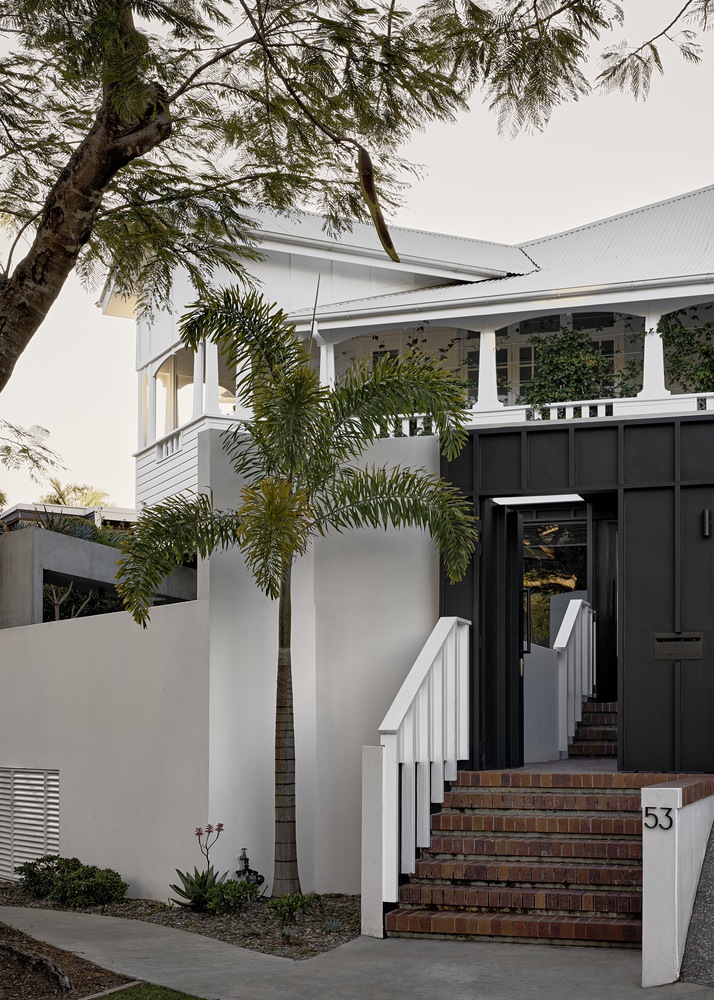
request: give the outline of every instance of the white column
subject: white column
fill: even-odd
[[[220,411],[218,401],[218,349],[216,344],[208,341],[205,346],[205,379],[206,383],[205,392],[205,402],[204,411],[206,415],[220,415]]]
[[[334,343],[322,341],[320,345],[320,385],[328,387],[333,387],[335,383],[335,364]]]
[[[158,366],[148,369],[148,391],[147,436],[146,444],[151,444],[155,442],[156,438],[156,371]]]
[[[237,390],[236,395],[235,417],[239,419],[248,420],[252,419],[253,415],[252,408],[243,404],[240,399]],[[250,362],[246,359],[239,368],[236,373],[236,383],[238,383],[241,379],[243,372],[245,372]]]
[[[662,314],[648,310],[645,319],[644,357],[643,366],[643,384],[642,389],[636,396],[640,399],[662,399],[670,396],[671,392],[665,388],[665,380],[664,352],[662,339],[657,327]]]
[[[477,411],[481,410],[488,411],[504,407],[502,402],[498,398],[496,356],[496,330],[482,330],[480,334],[479,347],[479,360],[478,393],[477,402],[473,409]]]
[[[193,419],[196,419],[202,415],[203,411],[203,376],[204,366],[203,362],[205,347],[205,342],[202,342],[198,347],[194,355],[193,382]]]
[[[143,369],[137,373],[138,377],[138,450],[142,449],[148,444],[148,382],[146,383],[147,387],[147,391],[144,392],[146,373]]]
[[[319,362],[319,368],[320,382],[321,386],[333,387],[335,383],[335,366],[334,343],[326,341],[319,332],[316,320],[313,325],[312,336],[320,351]]]

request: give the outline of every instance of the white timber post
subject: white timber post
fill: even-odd
[[[156,371],[159,366],[154,366],[148,370],[148,378],[147,429],[146,444],[150,444],[156,442]]]
[[[642,390],[638,393],[637,398],[642,399],[661,399],[671,395],[665,384],[664,350],[661,334],[656,329],[662,314],[648,309],[645,319],[645,330]]]
[[[326,341],[323,336],[319,333],[316,321],[313,327],[313,337],[319,348],[320,356],[319,369],[321,386],[326,387],[333,387],[335,383],[335,364],[334,343]]]
[[[216,344],[208,341],[205,346],[205,368],[206,392],[204,412],[208,415],[220,415],[219,401],[218,348]]]
[[[480,331],[479,351],[478,394],[476,403],[473,409],[477,411],[482,410],[490,411],[496,409],[502,408],[503,404],[498,397],[496,354],[496,333],[494,329]]]
[[[203,382],[205,341],[199,344],[194,356],[193,379],[193,403],[192,414],[194,420],[202,415],[203,409]]]

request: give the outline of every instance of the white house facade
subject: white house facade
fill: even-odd
[[[615,749],[621,769],[650,771],[713,770],[698,748],[714,731],[714,709],[697,717],[697,748],[681,739],[681,704],[710,697],[704,678],[690,690],[670,645],[661,679],[670,747],[660,754],[639,731],[634,703],[641,696],[645,668],[630,650],[691,633],[702,638],[702,669],[714,654],[714,621],[684,622],[679,585],[663,562],[653,572],[676,611],[660,608],[661,628],[636,620],[633,582],[623,575],[645,491],[659,525],[684,524],[682,510],[702,524],[714,506],[714,464],[705,450],[714,442],[714,392],[684,392],[668,377],[659,318],[684,309],[692,326],[714,320],[714,186],[572,230],[515,246],[393,228],[400,264],[387,260],[368,225],[331,238],[315,216],[256,218],[264,259],[250,268],[264,295],[288,311],[301,335],[313,334],[314,361],[325,384],[338,380],[350,362],[417,347],[461,373],[472,401],[469,450],[447,471],[472,498],[483,523],[501,531],[498,509],[522,511],[510,547],[479,555],[469,583],[451,593],[439,576],[438,559],[420,532],[355,532],[320,540],[295,569],[294,656],[299,858],[304,890],[358,892],[361,882],[362,747],[378,742],[378,728],[441,614],[471,622],[469,751],[458,755],[474,769],[517,767],[525,761],[566,756],[557,733],[562,706],[557,688],[545,698],[534,651],[492,654],[483,573],[521,555],[524,519],[531,560],[553,557],[552,536],[558,529],[560,590],[583,596],[610,630],[617,663],[600,681],[624,707]],[[0,707],[0,775],[58,774],[58,848],[121,871],[134,894],[165,898],[175,869],[196,864],[193,827],[218,820],[227,828],[212,858],[220,869],[235,868],[236,855],[246,846],[252,866],[269,876],[272,869],[272,770],[277,608],[256,590],[238,552],[226,552],[198,564],[198,599],[156,609],[145,633],[121,614],[0,631],[4,695]],[[173,311],[136,324],[139,391],[136,492],[138,509],[184,490],[212,489],[216,506],[232,505],[237,485],[221,446],[221,432],[245,416],[235,396],[235,378],[211,344],[189,353],[180,342],[177,323],[194,294],[179,273],[172,289]],[[617,373],[633,363],[639,381],[629,397],[552,401],[540,408],[518,401],[535,370],[533,335],[556,335],[563,330],[586,331]],[[370,459],[440,470],[438,444],[419,415],[406,415],[373,450]],[[8,825],[2,876],[24,849]],[[677,574],[701,556],[672,541]],[[104,311],[131,317],[134,305],[108,293]],[[523,629],[515,604],[507,597],[504,628]],[[704,580],[713,567],[708,551],[695,576]],[[652,447],[662,459],[662,469],[642,458]],[[508,586],[523,588],[523,570],[518,568]],[[598,677],[593,673],[581,696],[594,693]],[[578,545],[588,566],[574,570]]]

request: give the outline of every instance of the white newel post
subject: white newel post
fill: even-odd
[[[480,334],[479,355],[478,393],[476,405],[472,408],[476,411],[483,410],[490,411],[496,409],[503,408],[503,404],[498,397],[496,356],[496,330],[482,330]]]
[[[645,328],[646,332],[644,344],[643,379],[642,390],[638,393],[637,398],[642,399],[661,399],[671,395],[665,384],[664,348],[661,335],[656,329],[662,314],[654,312],[648,312],[645,318]]]

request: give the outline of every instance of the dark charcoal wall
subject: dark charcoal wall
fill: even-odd
[[[619,637],[620,767],[625,769],[714,771],[714,535],[703,537],[702,511],[714,511],[714,415],[704,414],[687,417],[591,424],[585,421],[566,426],[538,422],[515,430],[511,428],[472,431],[467,449],[445,469],[446,475],[477,500],[495,496],[576,493],[587,495],[609,493],[618,495]],[[703,633],[701,659],[655,659],[655,633]],[[478,568],[476,559],[469,579],[456,591],[444,586],[443,612],[463,614],[478,623]],[[475,679],[478,683],[478,639],[476,635]],[[474,601],[469,614],[464,605]]]

